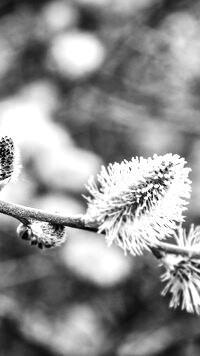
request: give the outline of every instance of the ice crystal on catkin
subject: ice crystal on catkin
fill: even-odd
[[[19,237],[23,238],[22,239],[30,241],[31,245],[35,245],[42,249],[43,248],[47,248],[56,247],[60,245],[65,242],[66,238],[66,230],[65,226],[50,223],[46,222],[34,221],[28,225],[20,224],[17,229],[17,233]]]
[[[167,283],[163,291],[162,290],[162,295],[171,294],[170,307],[176,308],[180,306],[182,310],[186,310],[187,312],[200,314],[200,260],[189,257],[185,257],[178,255],[166,254],[162,259],[161,265],[165,267],[165,273],[161,276],[161,280]],[[187,237],[185,230],[182,228],[180,228],[175,236],[178,246],[182,247],[191,248],[197,251],[198,249],[200,252],[200,226],[195,228],[192,226]]]
[[[143,249],[156,245],[158,241],[172,234],[178,223],[183,222],[183,211],[186,210],[187,199],[190,197],[190,181],[188,177],[190,169],[185,167],[186,161],[178,155],[167,154],[163,156],[159,156],[155,154],[152,158],[135,157],[130,161],[125,160],[120,163],[109,164],[107,168],[103,166],[100,173],[97,177],[97,184],[92,176],[88,183],[87,188],[90,193],[90,197],[87,197],[88,203],[88,208],[87,212],[88,218],[97,221],[99,233],[104,232],[109,246],[113,242],[117,243],[125,252],[128,251],[134,255],[141,254]]]
[[[0,189],[2,189],[10,180],[14,180],[18,175],[20,169],[19,160],[19,154],[18,149],[11,138],[7,136],[5,136],[0,139]]]

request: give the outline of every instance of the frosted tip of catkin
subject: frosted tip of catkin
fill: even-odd
[[[16,144],[11,137],[10,137],[6,135],[0,138],[0,189],[2,189],[6,184],[12,180],[13,181],[18,177],[20,170],[20,157],[19,150]]]
[[[62,225],[53,224],[46,222],[35,221],[27,225],[25,225],[21,223],[17,228],[17,233],[20,238],[24,240],[30,241],[30,244],[39,247],[40,249],[45,248],[50,248],[59,246],[66,241],[66,227]]]

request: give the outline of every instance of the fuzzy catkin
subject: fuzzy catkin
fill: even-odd
[[[180,255],[165,254],[161,260],[161,265],[165,270],[161,277],[162,282],[166,283],[161,295],[171,294],[170,307],[175,308],[180,306],[182,310],[192,313],[200,314],[200,260],[190,257],[184,257]],[[192,248],[198,251],[200,248],[200,226],[195,227],[192,225],[187,235],[186,232],[181,226],[178,230],[174,235],[175,241],[178,246],[186,248]]]
[[[155,246],[158,241],[172,234],[177,225],[184,220],[183,213],[186,210],[187,200],[190,196],[190,180],[187,178],[191,168],[185,168],[186,161],[177,155],[167,154],[163,156],[155,155],[147,159],[135,157],[130,161],[123,161],[120,163],[109,164],[107,168],[103,166],[99,175],[97,175],[97,184],[92,177],[86,186],[90,194],[87,198],[88,204],[87,214],[88,218],[97,222],[99,233],[104,232],[106,236],[106,240],[109,246],[114,242],[118,244],[125,252],[129,251],[133,255],[142,253],[143,249],[147,249],[151,246]]]

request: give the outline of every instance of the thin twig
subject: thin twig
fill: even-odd
[[[53,213],[39,209],[32,208],[0,200],[0,213],[10,216],[17,219],[25,224],[29,224],[33,220],[48,222],[59,225],[62,225],[74,228],[96,232],[97,232],[98,228],[97,222],[92,221],[88,219],[87,215],[80,214],[69,216],[63,215],[59,213]],[[171,244],[164,242],[160,242],[155,246],[151,248],[152,252],[157,258],[161,258],[164,253],[180,255],[186,257],[200,259],[200,250],[196,250]]]
[[[184,257],[192,258],[196,259],[200,259],[200,249],[194,249],[186,247],[182,247],[164,242],[159,242],[155,248],[157,247],[159,250],[160,251],[165,253],[172,254],[180,255]]]
[[[93,231],[93,228],[89,225],[87,226],[84,215],[78,214],[73,216],[69,216],[63,215],[59,213],[53,213],[39,209],[32,208],[0,200],[0,213],[11,216],[26,224],[30,223],[32,219],[33,220],[43,221],[65,226]]]

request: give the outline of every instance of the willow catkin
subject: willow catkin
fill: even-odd
[[[149,246],[155,246],[158,241],[172,234],[178,223],[182,222],[184,218],[182,213],[186,210],[187,200],[190,196],[190,180],[187,178],[191,168],[185,168],[186,161],[177,155],[169,154],[162,156],[154,155],[153,158],[134,158],[130,161],[124,161],[120,163],[109,164],[107,168],[103,166],[99,175],[97,175],[97,184],[92,176],[86,187],[91,195],[87,199],[88,205],[87,214],[88,218],[97,221],[99,233],[104,232],[106,236],[106,240],[109,246],[114,242],[118,244],[125,252],[128,251],[134,255],[142,253],[143,249],[148,249]]]

